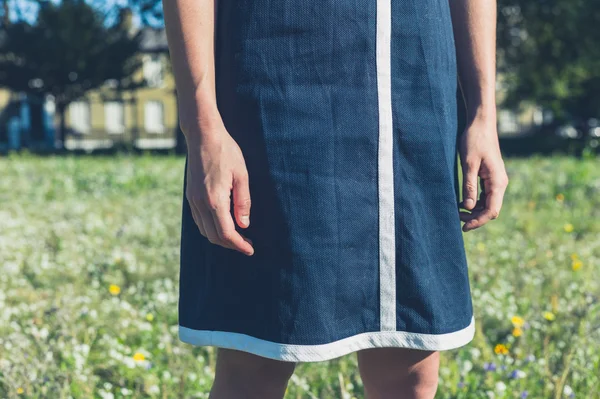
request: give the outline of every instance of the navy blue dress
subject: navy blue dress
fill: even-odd
[[[279,360],[301,362],[324,361],[366,348],[401,347],[428,350],[448,350],[467,344],[474,336],[474,320],[458,204],[457,153],[457,69],[449,0],[220,0],[216,25],[216,76],[217,104],[227,130],[240,146],[248,169],[251,200],[250,227],[236,229],[253,241],[255,252],[253,257],[209,242],[195,224],[185,194],[187,180],[184,172],[180,263],[179,338],[186,343],[236,349]]]

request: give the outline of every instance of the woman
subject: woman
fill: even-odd
[[[477,228],[498,216],[508,181],[498,145],[495,108],[495,1],[453,0],[219,0],[163,0],[165,20],[180,109],[180,122],[187,142],[182,219],[179,336],[186,343],[218,347],[218,358],[211,398],[281,398],[297,362],[323,361],[356,352],[367,398],[432,398],[437,390],[439,351],[464,346],[473,339],[474,322],[462,233]],[[458,129],[457,90],[460,84],[466,106],[466,129]],[[464,176],[463,201],[459,202],[458,151]],[[478,178],[483,192],[478,196]]]

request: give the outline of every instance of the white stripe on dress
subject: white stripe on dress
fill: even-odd
[[[396,331],[396,278],[394,200],[393,143],[393,130],[391,86],[391,0],[377,0],[376,37],[376,63],[378,99],[379,127],[378,154],[378,188],[379,210],[379,235],[380,313],[380,330],[385,331]]]

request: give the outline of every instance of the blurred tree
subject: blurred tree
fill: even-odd
[[[57,132],[57,139],[64,143],[65,127],[65,110],[70,103],[84,95],[87,91],[98,88],[108,81],[117,82],[118,89],[132,89],[146,84],[144,80],[134,80],[132,75],[141,65],[141,61],[135,56],[139,48],[141,36],[139,32],[135,34],[131,33],[130,27],[120,21],[112,26],[106,26],[103,16],[82,0],[64,0],[59,4],[54,4],[47,1],[41,1],[37,20],[32,24],[22,20],[2,24],[0,31],[0,87],[5,87],[15,92],[24,92],[31,96],[40,98],[47,94],[54,96],[60,127]]]
[[[163,26],[162,0],[129,0],[129,6],[133,9],[137,11],[140,16],[142,23],[146,25],[155,26]]]
[[[507,104],[515,106],[523,100],[528,100],[553,111],[556,119],[600,117],[600,18],[600,2],[596,0],[499,0],[498,37],[498,69],[505,74],[508,92]]]

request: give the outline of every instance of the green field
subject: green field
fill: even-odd
[[[0,161],[0,398],[142,398],[206,398],[213,378],[215,350],[181,343],[177,337],[178,259],[184,158],[175,156],[43,157],[13,155]],[[500,218],[475,231],[464,234],[468,254],[477,332],[474,342],[460,349],[443,353],[438,398],[600,398],[600,160],[554,157],[505,160],[510,181]],[[363,398],[363,394],[354,354],[326,362],[298,364],[285,398]]]

